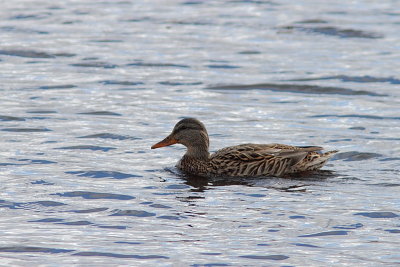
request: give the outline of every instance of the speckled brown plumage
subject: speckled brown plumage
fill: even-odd
[[[188,118],[182,120],[176,124],[171,134],[162,141],[152,146],[153,149],[178,143],[185,145],[188,149],[186,153],[178,163],[177,166],[181,170],[191,174],[208,177],[245,177],[268,176],[283,176],[287,174],[316,170],[322,167],[326,162],[336,151],[332,151],[325,153],[319,153],[324,148],[316,146],[311,146],[303,147],[278,144],[245,144],[223,148],[210,155],[208,151],[209,143],[209,139],[206,129],[202,123],[196,119],[192,118]]]

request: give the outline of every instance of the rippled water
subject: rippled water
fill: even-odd
[[[1,191],[0,200],[1,219],[0,264],[6,266],[114,266],[118,265],[141,266],[393,266],[400,263],[400,212],[399,189],[400,159],[399,42],[400,12],[395,8],[400,1],[206,1],[21,1],[4,1],[0,13],[0,95],[1,99],[0,130],[1,157],[0,162]],[[197,117],[205,123],[210,134],[212,150],[241,143],[282,143],[298,145],[318,145],[341,151],[321,172],[289,180],[277,178],[210,180],[184,176],[173,167],[185,150],[179,146],[150,151],[150,146],[165,137],[181,117]]]

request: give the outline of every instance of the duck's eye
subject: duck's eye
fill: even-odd
[[[177,133],[187,129],[189,128],[186,126],[182,126],[178,127],[175,131]]]
[[[179,126],[176,130],[176,132],[180,132],[186,130],[191,130],[189,129],[193,130],[195,129],[194,127],[185,125],[181,125],[183,126]]]

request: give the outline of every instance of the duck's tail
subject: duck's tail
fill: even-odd
[[[322,154],[321,156],[323,157],[327,157],[327,159],[331,158],[332,156],[338,152],[340,151],[338,150],[331,150],[333,151],[329,151],[327,152]]]
[[[327,161],[336,153],[338,152],[338,150],[334,150],[321,154],[320,154],[316,152],[309,152],[307,156],[301,161],[294,166],[292,172],[300,172],[317,170],[324,166]]]
[[[339,151],[337,150],[332,150],[334,151],[329,151],[320,155],[320,156],[309,162],[307,170],[317,170],[324,166],[327,161],[335,154]]]

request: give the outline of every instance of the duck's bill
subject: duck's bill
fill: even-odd
[[[172,145],[177,143],[177,140],[174,138],[172,138],[169,136],[167,137],[163,140],[155,144],[150,148],[153,149],[154,149],[163,147]]]

